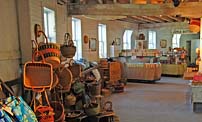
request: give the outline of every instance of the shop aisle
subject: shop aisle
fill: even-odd
[[[116,112],[116,113],[120,118],[120,122],[202,122],[202,113],[195,113],[192,111],[192,107],[190,99],[190,89],[189,84],[188,86],[189,81],[184,80],[181,78],[166,77],[162,77],[160,81],[158,81],[154,84],[138,83],[128,83],[127,85],[124,93],[117,94],[113,94],[110,98],[111,99],[113,103],[113,107]]]

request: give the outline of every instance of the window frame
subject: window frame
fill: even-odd
[[[124,44],[122,46],[123,50],[131,50],[132,49],[132,45],[130,44],[132,44],[132,40],[133,30],[129,29],[127,29],[124,31],[122,44]],[[125,45],[126,45],[126,46],[125,47]]]
[[[72,39],[74,43],[74,44],[76,47],[76,52],[74,57],[73,58],[73,59],[78,60],[82,58],[82,44],[81,33],[82,35],[81,30],[81,19],[76,18],[72,17]]]
[[[56,15],[54,10],[46,7],[43,7],[43,13],[44,27],[45,33],[47,37],[49,42],[56,43]],[[50,26],[50,25],[52,26],[53,24],[52,30]],[[52,14],[54,15],[51,15]],[[51,30],[53,31],[50,31]]]
[[[157,47],[156,48],[157,40],[157,32],[152,30],[149,30],[148,33],[148,49],[156,49]],[[151,35],[151,36],[150,37],[150,35]],[[152,45],[152,46],[151,47],[151,45]]]
[[[99,45],[99,58],[107,58],[107,32],[106,27],[107,29],[106,24],[98,24],[98,31]]]

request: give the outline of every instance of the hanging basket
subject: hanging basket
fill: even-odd
[[[40,88],[45,89],[50,89],[52,87],[53,79],[53,69],[51,64],[49,63],[45,63],[43,55],[39,52],[35,52],[33,55],[32,60],[32,62],[27,62],[25,63],[23,76],[24,82],[23,80],[25,88],[36,89]],[[39,53],[42,58],[42,62],[38,62],[34,61],[35,57]]]
[[[198,19],[191,19],[189,27],[190,31],[197,33],[200,31],[200,20]]]
[[[76,51],[76,47],[74,45],[73,40],[70,39],[70,34],[69,33],[65,33],[64,40],[64,44],[60,46],[60,50],[62,55],[63,56],[67,58],[71,58],[75,56]]]
[[[67,58],[71,58],[75,56],[76,51],[76,47],[75,46],[63,45],[60,47],[60,49],[62,56],[63,56]]]

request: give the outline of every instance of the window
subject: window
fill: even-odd
[[[56,43],[56,34],[55,19],[55,12],[52,10],[45,7],[44,8],[44,23],[45,33],[47,37],[50,42]]]
[[[98,27],[98,31],[99,45],[99,58],[106,58],[107,56],[107,44],[106,29],[106,25],[102,24],[99,24]]]
[[[180,46],[180,40],[181,34],[174,34],[172,40],[172,48],[177,48],[175,47],[179,48]]]
[[[148,48],[151,49],[156,49],[156,32],[154,31],[149,31],[148,34],[149,34],[148,39]]]
[[[125,30],[123,37],[123,49],[131,49],[131,39],[133,31],[131,30]]]
[[[82,58],[82,48],[81,33],[81,20],[76,18],[72,18],[72,39],[74,42],[75,47],[76,45],[76,53],[74,59],[80,60],[78,59]]]

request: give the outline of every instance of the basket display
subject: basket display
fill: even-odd
[[[63,45],[60,47],[60,49],[62,56],[63,56],[67,58],[71,58],[75,56],[76,51],[76,47],[75,46]]]
[[[57,122],[64,122],[65,118],[64,109],[63,103],[62,105],[60,102],[56,101],[52,101],[50,104],[53,109],[55,114],[54,117],[54,121]]]
[[[53,67],[57,67],[60,63],[60,48],[57,44],[53,43],[39,43],[38,51],[39,49],[40,53],[41,51],[45,59],[45,61],[53,65]],[[42,60],[41,56],[40,58],[39,56],[39,60]]]
[[[73,80],[73,77],[71,72],[68,68],[64,67],[61,69],[60,69],[58,74],[59,80],[59,84],[62,88],[62,90],[66,90],[69,91],[71,87],[71,84]]]
[[[52,65],[48,63],[45,63],[43,55],[39,52],[35,52],[33,55],[32,62],[27,62],[25,63],[23,76],[24,82],[23,80],[24,85],[26,88],[35,89],[39,88],[50,89],[52,85],[53,81],[53,72]],[[42,62],[38,62],[34,61],[34,57],[39,54],[42,56]]]
[[[73,65],[68,67],[72,74],[73,78],[74,79],[80,76],[81,74],[81,65],[77,64],[73,64]]]
[[[60,50],[62,55],[63,56],[67,58],[71,58],[75,56],[76,51],[76,47],[74,45],[73,40],[70,39],[70,34],[69,33],[65,33],[64,40],[64,44],[60,46]]]

